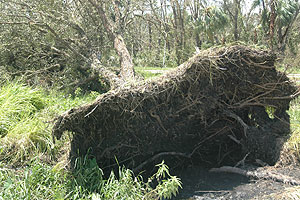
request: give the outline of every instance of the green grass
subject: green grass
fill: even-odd
[[[278,69],[278,70],[286,73],[287,74],[300,74],[300,67],[291,67],[286,65],[282,65],[276,68]]]
[[[291,132],[292,132],[291,136],[287,142],[286,145],[288,149],[289,153],[294,154],[299,161],[300,161],[300,97],[298,97],[292,101],[290,105],[290,108],[288,112],[290,116],[291,128]],[[287,57],[289,58],[284,59],[282,63],[277,67],[277,69],[289,75],[294,74],[300,74],[299,57],[294,58],[290,57],[291,58]],[[289,78],[293,81],[299,86],[300,82],[300,77],[291,77]]]
[[[70,141],[68,137],[54,144],[51,135],[52,119],[59,114],[64,112],[69,109],[93,101],[99,94],[95,92],[83,95],[81,90],[77,89],[74,96],[67,95],[63,93],[54,91],[48,91],[38,88],[33,88],[25,85],[20,82],[7,82],[0,87],[0,196],[0,200],[12,199],[17,200],[28,200],[49,199],[53,200],[68,199],[90,199],[94,200],[99,199],[121,199],[169,199],[177,193],[181,183],[178,178],[169,174],[168,167],[163,163],[157,166],[159,170],[148,181],[144,182],[140,176],[135,176],[131,170],[120,167],[117,175],[112,172],[108,179],[104,179],[102,171],[98,166],[95,159],[81,158],[77,158],[75,169],[71,171],[65,169],[63,165],[57,161],[68,147]],[[157,182],[156,187],[152,186],[152,182]]]
[[[300,61],[299,56],[292,55],[288,55],[278,64],[277,69],[281,71],[285,71],[288,74],[300,74]]]
[[[135,176],[131,170],[121,167],[119,169],[118,174],[111,173],[108,179],[103,178],[102,170],[98,166],[95,159],[81,158],[77,159],[75,170],[71,171],[65,169],[56,161],[64,149],[69,143],[68,138],[53,144],[51,134],[52,119],[59,114],[64,112],[69,109],[94,100],[99,94],[95,92],[87,94],[82,94],[81,90],[77,89],[74,96],[67,95],[63,93],[54,91],[46,91],[42,89],[29,87],[19,82],[7,82],[0,87],[0,193],[0,200],[13,199],[53,199],[57,200],[62,199],[133,199],[155,199],[170,198],[177,194],[178,190],[181,186],[180,180],[176,177],[169,174],[168,167],[163,163],[157,166],[158,170],[154,175],[147,180],[143,180],[141,176]],[[291,124],[293,133],[287,144],[289,151],[295,155],[300,159],[300,96],[291,103],[289,112],[291,119]],[[299,189],[293,195],[299,196]],[[153,182],[157,183],[155,188]]]
[[[161,68],[163,67],[135,67],[135,71],[139,74],[141,75],[146,79],[147,79],[161,75],[163,72],[168,71],[173,69],[175,68],[165,67]],[[155,72],[156,71],[158,72]]]
[[[103,179],[103,175],[102,171],[98,166],[95,159],[89,159],[85,158],[77,160],[76,168],[72,172],[64,170],[59,170],[38,160],[33,161],[30,165],[25,168],[13,169],[6,169],[2,167],[0,173],[0,200],[12,199],[17,200],[34,200],[47,199],[51,200],[74,199],[110,200],[113,199],[118,200],[124,199],[128,200],[149,199],[169,199],[178,192],[178,188],[182,186],[179,179],[170,175],[167,166],[163,163],[157,166],[159,170],[145,183],[140,176],[135,177],[131,170],[120,167],[118,177],[112,172],[110,176],[107,180]],[[156,187],[150,187],[153,181],[157,181]]]
[[[300,160],[300,97],[299,97],[292,101],[292,102],[290,106],[289,112],[288,112],[290,116],[291,126],[292,135],[291,136],[287,143],[287,146],[291,153],[295,154],[298,160]]]
[[[47,92],[41,89],[28,87],[19,82],[8,82],[0,87],[0,156],[0,160],[5,160],[12,164],[24,164],[24,162],[32,157],[42,153],[51,157],[57,149],[58,147],[53,145],[51,134],[51,129],[52,125],[51,120],[57,115],[69,109],[94,100],[99,94],[97,93],[91,93],[87,95],[79,95],[80,91],[78,89],[75,97],[68,96],[62,93],[54,92]]]

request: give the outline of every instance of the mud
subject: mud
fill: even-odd
[[[241,175],[226,173],[220,173],[210,172],[209,169],[197,166],[191,166],[183,170],[175,172],[177,176],[181,178],[183,184],[183,188],[181,189],[179,195],[173,200],[227,200],[231,199],[238,200],[271,199],[293,199],[289,197],[288,191],[293,188],[297,188],[292,186],[288,184],[276,182],[272,180],[253,180]],[[296,178],[300,177],[300,168],[293,167],[289,168],[270,168],[270,170],[273,170],[284,175],[288,175],[292,177]],[[300,190],[298,186],[298,191]]]

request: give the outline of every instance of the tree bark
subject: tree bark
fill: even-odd
[[[236,42],[239,38],[238,29],[238,17],[239,13],[240,1],[238,0],[233,1],[235,2],[234,5],[235,6],[234,9],[234,21],[233,19],[234,23],[234,39]]]
[[[269,35],[270,43],[271,50],[273,50],[273,45],[274,31],[275,27],[276,13],[275,4],[274,0],[271,0],[270,3],[271,12],[270,15],[270,20],[269,31],[270,37]]]
[[[134,75],[133,64],[131,56],[127,48],[123,38],[120,34],[116,34],[118,35],[114,35],[114,47],[116,50],[120,58],[120,63],[121,69],[120,74],[123,80],[131,79],[134,79],[135,76]]]
[[[126,81],[126,80],[130,80],[135,78],[134,67],[132,59],[124,40],[122,36],[119,32],[120,32],[120,14],[118,8],[116,7],[118,2],[114,2],[115,8],[115,16],[116,14],[115,21],[113,21],[107,17],[107,15],[104,10],[103,5],[103,1],[102,4],[97,4],[95,0],[88,0],[93,6],[96,9],[100,16],[104,27],[114,43],[114,47],[120,59],[120,74],[122,79]]]
[[[182,52],[183,48],[184,32],[183,15],[182,16],[181,6],[177,0],[171,0],[171,5],[173,13],[174,18],[173,23],[174,28],[175,32],[174,31],[175,37],[175,48],[177,64],[179,65],[182,61]]]
[[[149,41],[149,48],[151,51],[152,47],[152,26],[150,22],[148,22],[148,27]]]

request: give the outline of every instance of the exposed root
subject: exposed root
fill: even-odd
[[[116,164],[115,160],[124,161],[124,166],[133,163],[131,167],[139,169],[163,155],[191,155],[191,159],[199,161],[208,161],[215,164],[229,161],[235,163],[242,159],[249,153],[247,160],[259,159],[271,165],[275,164],[278,159],[283,142],[290,133],[288,109],[291,99],[300,94],[284,73],[276,71],[274,64],[276,56],[270,52],[250,48],[243,46],[230,46],[232,47],[214,48],[199,53],[175,69],[164,74],[156,79],[139,82],[123,83],[118,87],[100,96],[94,103],[70,110],[57,118],[54,125],[53,134],[58,140],[66,129],[74,134],[72,144],[71,157],[82,156],[89,152],[95,157],[102,168]]]

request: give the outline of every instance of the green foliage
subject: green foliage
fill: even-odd
[[[104,181],[102,170],[98,166],[95,159],[89,159],[86,157],[77,159],[75,170],[72,175],[74,177],[74,181],[72,187],[78,189],[72,194],[81,198],[108,200],[113,199],[118,200],[124,199],[128,200],[145,199],[163,199],[161,198],[169,199],[177,194],[180,186],[181,188],[181,183],[178,178],[169,174],[168,165],[167,167],[163,162],[157,166],[158,170],[145,184],[141,176],[135,176],[132,171],[123,167],[120,167],[117,175],[112,171],[108,179]],[[153,181],[157,181],[156,187],[151,187]]]
[[[106,32],[98,12],[88,1],[62,1],[58,0],[44,1],[27,0],[20,3],[13,0],[0,1],[0,17],[4,23],[0,27],[0,77],[17,77],[21,76],[31,84],[49,86],[58,86],[73,90],[74,82],[82,83],[93,75],[93,71],[89,68],[92,57],[96,55],[104,66],[113,67],[119,67],[119,58],[113,47],[113,43]],[[130,53],[136,65],[143,66],[174,67],[181,63],[194,53],[196,46],[206,49],[216,44],[223,44],[233,41],[233,27],[232,20],[234,13],[235,1],[227,0],[228,10],[222,1],[217,3],[213,1],[175,1],[169,2],[165,5],[155,1],[137,1],[121,0],[119,6],[121,22],[115,26],[121,32]],[[263,0],[253,0],[250,7],[245,1],[241,1],[238,12],[239,39],[248,44],[255,43],[265,46],[270,46],[269,36],[270,30],[270,6],[266,0],[263,8]],[[276,5],[276,12],[275,35],[271,43],[284,53],[286,46],[296,55],[300,40],[297,16],[299,12],[299,3],[295,0],[277,0]],[[83,90],[94,90],[101,91],[101,83],[94,79],[93,84],[85,83]],[[111,4],[107,4],[106,15],[114,21],[116,14]],[[179,13],[175,16],[173,12],[173,7]],[[148,10],[148,12],[141,12],[141,10]]]
[[[19,82],[5,82],[0,89],[0,160],[6,160],[12,163],[20,163],[27,160],[40,153],[45,153],[50,156],[57,151],[58,146],[53,144],[51,133],[52,124],[50,122],[57,114],[84,103],[94,100],[100,93],[94,92],[83,96],[78,94],[74,97],[53,91],[47,92],[41,89],[29,87]]]
[[[215,43],[215,37],[219,34],[223,33],[223,32],[225,28],[228,23],[228,19],[227,15],[223,12],[223,10],[215,6],[211,6],[200,10],[200,15],[196,23],[196,26],[197,34],[204,32],[208,40],[213,44]]]
[[[0,89],[0,134],[3,138],[14,126],[22,120],[32,117],[37,112],[44,108],[45,104],[45,100],[44,100],[42,92],[37,90],[32,89],[19,83],[5,83]]]
[[[98,166],[95,159],[90,159],[86,156],[83,158],[77,158],[76,160],[75,167],[74,171],[72,175],[74,178],[74,187],[79,187],[83,188],[82,191],[86,191],[88,193],[100,193],[103,186],[105,182],[104,181],[102,175],[103,177],[103,173],[102,171]]]
[[[145,79],[152,78],[158,76],[160,76],[162,73],[172,69],[173,69],[175,68],[171,68],[165,67],[164,68],[158,67],[136,67],[135,70],[138,74],[142,75]]]
[[[63,170],[58,170],[37,160],[32,162],[25,168],[13,169],[1,168],[0,173],[0,200],[5,199],[24,200],[53,199],[57,200],[62,199],[75,199],[108,200],[113,199],[117,200],[126,199],[130,200],[145,199],[168,199],[176,195],[181,184],[180,180],[174,176],[169,176],[168,167],[162,162],[158,167],[158,172],[146,183],[143,182],[141,177],[135,177],[131,170],[120,167],[118,177],[112,172],[110,176],[106,181],[102,176],[102,171],[98,166],[95,159],[89,159],[85,158],[77,160],[75,171],[71,172]],[[150,187],[150,183],[154,177],[160,181],[155,188]]]
[[[182,183],[181,182],[176,176],[172,176],[170,175],[168,166],[162,161],[163,162],[155,166],[159,167],[158,168],[158,171],[148,180],[148,184],[155,180],[157,182],[158,182],[157,186],[151,191],[149,191],[146,195],[147,197],[151,197],[150,199],[160,199],[164,198],[165,199],[170,199],[178,193],[178,189],[181,188]],[[167,181],[165,178],[168,177]]]
[[[57,199],[133,199],[153,199],[170,198],[176,194],[181,184],[178,178],[169,174],[168,167],[163,163],[158,166],[158,172],[149,179],[146,183],[142,180],[141,176],[135,177],[131,170],[120,167],[117,176],[113,171],[107,180],[104,179],[102,171],[98,166],[95,159],[88,159],[88,157],[80,158],[76,159],[75,169],[71,172],[50,165],[40,161],[38,157],[57,157],[61,148],[67,144],[53,144],[50,131],[51,126],[46,121],[52,119],[56,114],[90,101],[94,100],[99,94],[95,92],[82,96],[82,92],[79,88],[75,90],[75,96],[66,95],[53,91],[48,93],[40,89],[28,87],[19,82],[7,83],[1,87],[0,96],[0,111],[1,119],[7,119],[1,121],[1,126],[5,132],[0,139],[0,183],[0,200],[9,199]],[[22,167],[13,169],[9,168],[5,168],[3,161],[8,165],[22,165]],[[151,186],[154,179],[158,183],[156,187],[152,188]]]
[[[297,157],[300,161],[300,119],[300,97],[299,97],[292,101],[292,103],[289,112],[291,123],[292,134],[287,144],[290,150],[297,155]]]
[[[286,26],[288,24],[293,20],[294,20],[295,14],[299,8],[299,6],[298,1],[292,0],[280,0],[282,1],[278,1],[277,5],[277,9],[276,11],[278,16],[277,18],[277,22],[280,27]]]
[[[52,169],[52,167],[42,163],[38,161],[33,161],[27,168],[13,169],[1,169],[0,174],[0,199],[3,200],[10,199],[21,200],[28,200],[51,199],[64,199],[67,193],[67,187],[70,182],[65,174],[60,171],[56,171]]]
[[[0,7],[2,12],[0,14],[1,21],[0,34],[0,75],[2,80],[3,75],[13,78],[20,77],[35,85],[67,87],[71,83],[89,78],[92,74],[88,66],[88,61],[95,50],[100,48],[96,46],[91,46],[92,43],[97,44],[102,44],[105,39],[105,35],[101,34],[102,28],[99,23],[91,27],[89,15],[93,12],[84,6],[78,6],[78,12],[75,12],[76,8],[76,2],[54,0],[52,1],[38,1],[26,0],[21,3],[11,0],[0,1]],[[86,85],[87,90],[96,90],[100,91],[100,83],[94,80],[94,84]],[[95,35],[104,35],[101,37],[95,37]],[[103,52],[108,48],[101,48]],[[93,19],[93,24],[98,22]]]

